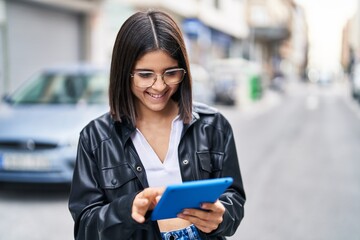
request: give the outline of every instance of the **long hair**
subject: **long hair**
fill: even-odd
[[[144,12],[138,12],[129,17],[124,23],[117,34],[113,50],[110,73],[109,98],[110,110],[113,117],[116,121],[121,121],[125,119],[131,122],[135,125],[137,114],[134,102],[134,97],[131,90],[131,80],[130,75],[137,60],[146,53],[156,50],[164,50],[178,62],[178,66],[185,69],[187,73],[172,97],[178,104],[180,117],[185,123],[189,123],[191,119],[192,103],[192,90],[191,77],[188,58],[182,34],[180,29],[176,23],[168,14],[158,11],[151,10]]]

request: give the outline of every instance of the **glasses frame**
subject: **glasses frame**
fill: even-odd
[[[161,79],[165,85],[169,86],[170,85],[174,85],[179,84],[183,80],[186,73],[187,73],[185,69],[181,68],[175,68],[166,70],[161,74],[157,74],[153,71],[149,70],[134,70],[134,73],[130,73],[131,78],[135,78],[136,73],[150,73],[154,74],[154,78],[152,83],[147,86],[139,86],[135,83],[137,82],[135,80],[134,83],[137,87],[148,88],[153,86],[157,80],[159,75],[160,77],[161,75]],[[182,77],[180,78],[178,82],[174,83],[170,83],[170,84],[165,81],[165,77],[166,73],[174,71],[179,71],[179,70],[183,71]]]

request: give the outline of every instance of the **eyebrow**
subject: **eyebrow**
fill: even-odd
[[[154,70],[146,68],[137,68],[133,70],[136,71],[146,71],[155,72]],[[180,68],[179,66],[174,66],[166,68],[162,71],[164,72],[168,70],[170,70]]]

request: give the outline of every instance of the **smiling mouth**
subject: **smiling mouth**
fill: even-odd
[[[153,98],[158,99],[162,98],[165,94],[157,94],[147,93]]]

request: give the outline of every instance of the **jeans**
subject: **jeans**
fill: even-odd
[[[173,231],[167,232],[161,232],[162,239],[165,240],[201,240],[200,236],[198,232],[198,231],[194,225],[191,225],[185,228]]]

